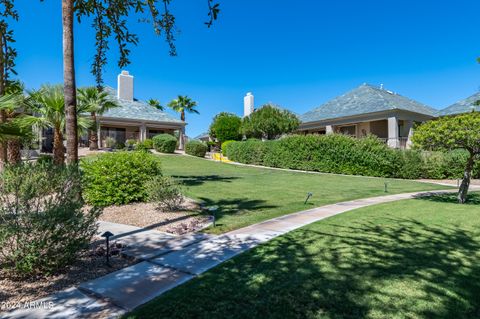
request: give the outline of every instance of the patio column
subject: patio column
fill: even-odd
[[[327,125],[326,128],[326,134],[333,134],[334,132],[333,126],[331,125]]]
[[[140,137],[140,141],[144,141],[147,137],[147,129],[145,123],[142,123],[141,127],[140,125],[140,134],[139,139]]]
[[[411,141],[414,132],[413,127],[413,121],[409,120],[405,121],[404,120],[405,132],[407,135],[406,149],[411,149],[412,145],[413,145],[412,140]]]
[[[400,148],[399,133],[398,121],[397,117],[389,117],[388,120],[388,141],[387,143],[389,147],[394,148]]]

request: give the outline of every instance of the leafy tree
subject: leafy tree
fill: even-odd
[[[277,138],[284,134],[290,133],[296,130],[300,126],[300,121],[296,115],[287,110],[281,109],[271,104],[267,104],[262,107],[243,119],[242,126],[242,133],[248,138],[264,138],[269,140]]]
[[[97,115],[102,115],[108,110],[119,106],[117,102],[109,97],[108,93],[101,91],[95,87],[86,87],[78,90],[78,104],[79,108],[86,110],[90,112],[92,125],[89,131],[89,146],[90,150],[98,150],[99,146],[98,144],[97,121]]]
[[[175,29],[175,17],[170,10],[171,0],[62,0],[63,51],[64,79],[64,94],[66,110],[67,156],[67,162],[78,162],[76,104],[76,87],[74,63],[74,26],[73,22],[75,15],[78,21],[82,22],[84,18],[93,18],[92,25],[95,31],[95,53],[91,69],[92,73],[95,77],[97,86],[101,87],[103,83],[103,71],[107,61],[107,54],[111,38],[116,42],[119,52],[118,66],[122,68],[130,63],[129,56],[130,52],[129,45],[136,45],[139,40],[137,35],[129,31],[127,21],[133,13],[139,15],[139,20],[151,23],[156,34],[164,36],[169,46],[171,55],[176,56],[175,39],[174,35]],[[207,0],[208,18],[206,24],[209,28],[217,18],[219,11],[219,4],[211,0]]]
[[[240,117],[231,113],[223,112],[218,114],[214,117],[213,121],[209,129],[209,135],[212,137],[217,139],[220,143],[230,140],[240,140],[242,136],[241,133],[241,129],[242,121]]]
[[[152,99],[154,98],[150,99],[147,102],[149,105],[161,111],[164,111],[164,105],[163,107],[158,99]]]
[[[444,117],[431,121],[425,123],[416,128],[413,138],[413,141],[416,146],[429,150],[445,150],[464,149],[468,151],[469,155],[465,168],[462,182],[459,190],[458,197],[459,203],[465,203],[467,196],[472,174],[473,167],[480,154],[480,112],[472,112],[455,116],[450,116]]]
[[[65,150],[63,143],[66,124],[68,115],[66,115],[65,108],[63,90],[61,86],[52,86],[46,85],[39,90],[31,93],[31,101],[28,105],[28,109],[36,116],[28,115],[22,117],[21,122],[26,126],[35,126],[40,129],[47,128],[53,128],[54,134],[53,155],[55,164],[64,164]],[[91,121],[86,117],[81,115],[88,111],[85,109],[80,108],[76,110],[80,114],[78,127],[81,129],[86,130],[91,127]]]

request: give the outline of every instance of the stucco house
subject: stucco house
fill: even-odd
[[[185,133],[185,127],[186,123],[165,112],[158,110],[145,102],[134,98],[134,77],[126,71],[122,71],[118,76],[118,84],[117,89],[106,87],[105,91],[109,93],[113,100],[114,98],[120,106],[109,110],[102,115],[98,117],[98,126],[99,142],[101,147],[105,146],[105,139],[110,136],[120,143],[124,143],[128,139],[133,139],[141,141],[159,134],[166,133],[178,136],[180,141],[179,148],[183,150],[183,145]]]
[[[298,132],[306,134],[322,134],[341,133],[357,137],[373,134],[384,140],[391,148],[408,148],[410,144],[410,137],[412,136],[414,123],[419,123],[434,119],[438,111],[426,105],[380,87],[376,87],[367,84],[363,84],[355,89],[328,102],[300,116],[301,124]]]

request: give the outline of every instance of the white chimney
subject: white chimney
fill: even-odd
[[[244,98],[244,117],[246,117],[253,113],[254,109],[254,97],[251,92],[248,92]]]
[[[118,79],[117,94],[118,99],[133,101],[134,97],[134,77],[130,75],[128,71],[123,71],[118,75]]]

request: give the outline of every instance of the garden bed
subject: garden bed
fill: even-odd
[[[112,206],[105,208],[99,219],[103,221],[129,225],[180,235],[202,229],[209,224],[210,220],[208,217],[199,213],[200,208],[197,202],[187,198],[181,208],[177,211],[173,212],[163,211],[156,207],[155,203],[137,203],[119,206]]]
[[[129,266],[135,264],[135,260],[122,257],[120,253],[110,257],[111,268],[105,264],[104,241],[97,236],[93,240],[90,248],[79,255],[75,263],[63,271],[52,275],[46,276],[12,277],[4,270],[0,268],[0,313],[10,309],[3,309],[19,303],[31,302],[79,284],[86,281],[101,277],[107,274]]]

